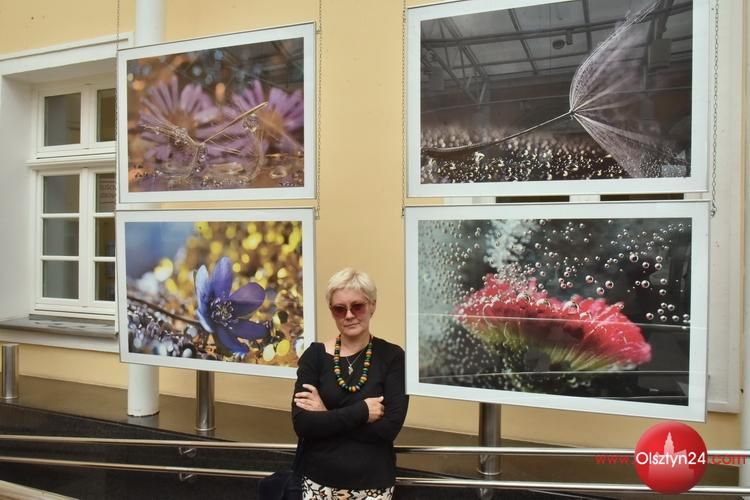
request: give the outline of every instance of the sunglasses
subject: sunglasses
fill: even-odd
[[[354,302],[349,305],[339,304],[331,305],[330,308],[332,314],[334,318],[339,319],[345,319],[349,311],[355,316],[360,317],[366,313],[368,302]]]

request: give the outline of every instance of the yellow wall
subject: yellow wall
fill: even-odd
[[[322,23],[322,65],[320,150],[321,218],[317,225],[318,330],[321,338],[333,336],[333,325],[328,319],[322,292],[328,275],[348,264],[368,271],[377,279],[380,297],[373,330],[376,335],[404,345],[404,272],[402,218],[402,2],[398,0],[324,0]],[[20,2],[0,0],[0,54],[114,34],[117,7],[113,0],[37,0]],[[167,0],[166,40],[171,40],[316,20],[320,5],[314,0],[234,1]],[[505,406],[503,410],[503,432],[506,437],[536,441],[587,446],[631,447],[653,420]],[[20,353],[22,374],[120,387],[126,387],[127,371],[116,355],[25,345]],[[292,381],[216,374],[217,400],[276,408],[288,408]],[[478,404],[413,397],[407,425],[473,433],[477,432]],[[696,425],[711,448],[739,448],[739,420],[735,414],[711,414],[706,425]],[[195,380],[192,371],[161,368],[161,392],[166,394],[194,396]],[[133,29],[133,0],[122,0],[120,32]],[[409,1],[409,5],[426,2]]]

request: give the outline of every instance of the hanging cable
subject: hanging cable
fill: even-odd
[[[718,122],[718,99],[719,77],[719,0],[716,0],[714,6],[714,56],[713,79],[713,106],[712,129],[712,158],[711,165],[712,171],[711,176],[712,180],[711,187],[711,207],[710,211],[711,217],[715,216],[718,209],[716,201],[717,169]]]
[[[321,129],[322,75],[323,45],[322,40],[323,0],[318,0],[318,17],[316,29],[317,43],[317,62],[316,73],[317,77],[316,90],[316,144],[315,167],[316,174],[315,177],[315,194],[314,213],[316,221],[320,219],[320,200],[321,196],[320,191],[321,165]]]
[[[408,52],[407,47],[407,7],[406,0],[403,0],[402,9],[402,64],[401,87],[402,92],[401,99],[402,121],[402,166],[401,189],[401,214],[403,219],[405,212],[407,193],[408,144],[407,137],[407,111],[406,106],[407,100],[406,96],[407,92],[407,85],[406,81]]]

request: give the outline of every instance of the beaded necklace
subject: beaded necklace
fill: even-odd
[[[341,375],[340,359],[341,341],[341,336],[339,335],[336,339],[334,351],[334,371],[337,383],[343,390],[353,393],[360,391],[368,379],[368,373],[371,362],[372,354],[372,334],[366,348],[362,374],[356,384],[348,385]]]

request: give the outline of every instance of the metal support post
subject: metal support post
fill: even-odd
[[[203,371],[196,371],[196,401],[197,405],[196,418],[196,430],[203,432],[211,431],[215,429],[215,401],[214,390],[215,384],[213,372]]]
[[[8,400],[17,399],[19,395],[18,386],[19,362],[19,348],[18,344],[2,344],[2,385],[1,394],[3,400]]]
[[[480,403],[479,426],[479,446],[486,447],[499,447],[501,444],[501,405],[486,403]],[[478,471],[484,479],[493,480],[498,479],[501,474],[500,456],[495,454],[479,454],[479,462]],[[494,490],[486,488],[479,488],[479,499],[486,500],[493,498]]]

